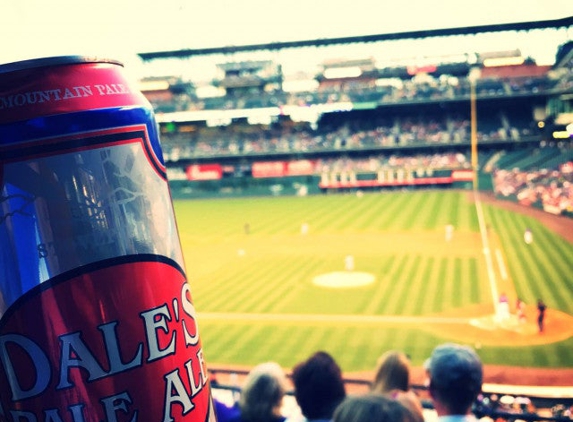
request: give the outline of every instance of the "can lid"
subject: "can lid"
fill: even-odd
[[[73,55],[71,56],[59,56],[38,58],[26,60],[3,64],[0,64],[0,74],[29,69],[62,65],[76,64],[97,63],[106,63],[118,65],[123,67],[123,63],[117,60],[98,57]]]

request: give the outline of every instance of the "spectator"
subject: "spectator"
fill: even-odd
[[[307,360],[296,365],[293,370],[292,374],[292,378],[294,385],[294,395],[303,415],[308,422],[325,422],[330,421],[337,406],[343,401],[346,396],[345,386],[343,381],[341,369],[332,357],[327,352],[319,351],[312,355]]]
[[[390,350],[381,356],[376,367],[376,372],[371,389],[372,393],[387,395],[397,400],[412,413],[412,417],[416,420],[423,421],[424,418],[422,404],[419,398],[410,388],[410,360],[405,353],[395,350]]]
[[[333,422],[411,422],[409,414],[403,406],[397,401],[385,396],[377,394],[365,394],[367,395],[351,396],[346,398],[336,410],[333,418]]]
[[[232,406],[228,406],[224,403],[220,401],[213,397],[213,401],[215,410],[215,414],[217,418],[217,422],[226,422],[236,420],[240,417],[240,408],[236,405]]]
[[[478,355],[469,347],[451,343],[446,343],[435,348],[430,358],[426,361],[425,365],[429,379],[429,391],[438,417],[438,421],[461,422],[475,421],[477,419],[472,412],[472,407],[481,391],[483,379],[483,365]]]
[[[391,350],[386,352],[379,358],[372,387],[372,392],[384,394],[392,394],[394,390],[409,391],[409,383],[410,363],[408,358],[403,352]]]
[[[239,402],[240,411],[240,415],[232,420],[234,422],[282,422],[286,419],[281,413],[282,404],[287,388],[287,382],[285,374],[281,367],[276,363],[272,362],[268,362],[257,365],[250,371],[245,380]]]
[[[386,395],[399,401],[404,407],[410,411],[414,420],[423,421],[423,409],[420,401],[416,394],[410,388],[410,361],[407,355],[399,351],[391,350],[383,354],[378,361],[374,381],[371,388],[372,393]]]

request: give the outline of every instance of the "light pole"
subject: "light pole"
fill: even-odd
[[[478,161],[477,138],[477,118],[476,95],[476,85],[477,75],[471,72],[468,78],[470,83],[470,106],[471,140],[471,164],[473,172],[473,187],[474,191],[478,191]]]

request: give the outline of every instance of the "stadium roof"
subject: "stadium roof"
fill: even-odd
[[[150,52],[137,54],[144,61],[150,61],[155,59],[182,58],[218,54],[230,54],[263,50],[274,51],[293,48],[326,46],[344,44],[365,43],[385,41],[439,37],[445,36],[470,35],[492,32],[519,31],[527,31],[541,29],[552,29],[565,28],[573,26],[573,16],[551,20],[474,26],[427,30],[411,31],[370,35],[308,40],[266,43],[235,46],[230,46]]]

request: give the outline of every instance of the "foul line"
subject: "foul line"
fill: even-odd
[[[478,191],[474,187],[474,198],[480,231],[487,270],[489,282],[493,300],[495,316],[497,314],[497,309],[499,297],[492,259],[491,254],[485,221]]]
[[[410,324],[414,323],[457,324],[469,324],[471,319],[467,318],[432,317],[414,316],[388,316],[372,315],[310,314],[274,314],[252,313],[199,313],[198,317],[203,320],[224,321],[265,321],[284,322],[303,322],[356,323],[386,323],[390,322],[395,323]]]
[[[507,273],[502,254],[500,250],[501,249],[496,249],[496,256],[501,276],[503,280],[507,280],[509,278],[508,277]]]

